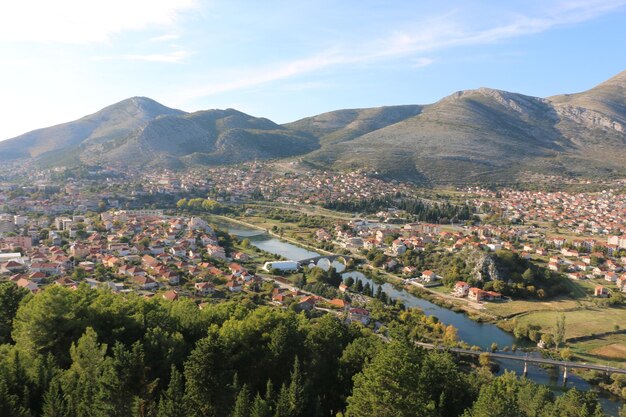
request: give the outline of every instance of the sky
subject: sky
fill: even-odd
[[[214,108],[233,108],[281,123],[337,109],[406,104],[430,104],[456,91],[484,86],[544,97],[557,94],[584,91],[626,69],[626,0],[485,0],[481,1],[361,0],[247,0],[19,0],[0,3],[0,141],[39,128],[73,120],[132,96],[147,96],[171,107],[192,111]]]

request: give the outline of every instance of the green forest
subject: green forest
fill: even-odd
[[[374,213],[391,208],[403,210],[412,215],[414,220],[423,222],[438,223],[442,223],[459,222],[474,219],[473,208],[467,205],[454,205],[447,202],[441,203],[426,203],[419,199],[409,198],[401,196],[394,197],[380,197],[368,199],[343,201],[336,200],[328,201],[322,205],[324,208],[352,213]]]
[[[487,365],[462,362],[449,353],[423,350],[413,343],[423,337],[425,316],[419,309],[400,312],[378,333],[356,324],[347,325],[334,314],[312,315],[255,303],[250,299],[198,305],[191,298],[168,302],[160,297],[146,298],[131,294],[121,295],[80,285],[76,291],[54,285],[33,296],[10,282],[0,283],[0,416],[90,417],[94,416],[301,417],[335,416],[358,417],[459,416],[603,416],[595,395],[573,389],[556,398],[547,388],[510,374],[494,377]]]

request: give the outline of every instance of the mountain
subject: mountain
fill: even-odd
[[[395,107],[349,111],[343,110],[323,114],[291,123],[287,126],[315,135],[320,139],[321,148],[304,158],[318,165],[341,169],[364,169],[377,171],[387,177],[431,183],[449,183],[510,181],[527,177],[529,173],[594,176],[626,175],[626,71],[588,91],[577,94],[540,98],[486,88],[457,92],[429,106]],[[374,115],[362,124],[359,115]],[[354,121],[358,122],[359,129],[351,128]]]
[[[144,126],[149,122],[161,116],[170,115],[184,115],[184,112],[166,107],[149,98],[139,97],[133,97],[107,107],[93,114],[75,121],[33,131],[22,135],[15,138],[0,142],[0,159],[8,159],[26,157],[40,157],[48,153],[70,148],[85,142],[98,143],[124,136]]]
[[[292,131],[264,118],[256,118],[233,109],[204,111],[188,113],[168,108],[150,99],[135,97],[115,104],[76,121],[34,131],[0,143],[0,155],[5,159],[31,157],[44,166],[72,166],[80,164],[103,164],[113,166],[149,167],[178,169],[197,164],[209,165],[238,162],[256,159],[280,158],[309,152],[319,147],[317,139],[307,134]]]
[[[34,131],[0,143],[0,159],[33,158],[41,165],[48,166],[87,164],[182,169],[192,166],[225,164],[258,159],[272,159],[298,156],[314,166],[340,170],[363,169],[391,178],[421,182],[426,184],[508,182],[529,178],[534,174],[594,177],[626,176],[626,70],[612,78],[585,92],[541,98],[487,88],[459,91],[432,104],[337,110],[279,125],[267,119],[254,117],[233,109],[203,111],[188,113],[166,107],[150,99],[137,97],[122,101],[76,121]]]

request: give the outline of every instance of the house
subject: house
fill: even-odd
[[[478,302],[482,301],[482,300],[484,296],[484,291],[481,289],[474,287],[470,288],[469,287],[468,295],[468,299],[472,301]]]
[[[167,271],[162,274],[162,278],[166,279],[169,285],[179,285],[180,281],[180,280],[179,276],[175,273],[170,271]]]
[[[336,308],[343,309],[345,309],[348,305],[344,300],[335,298],[335,299],[330,300],[328,303],[332,306]]]
[[[332,240],[332,235],[329,234],[326,230],[322,229],[319,229],[315,232],[316,238],[319,241],[328,241]]]
[[[607,288],[599,285],[595,287],[594,292],[594,296],[602,298],[605,298],[609,296],[609,293]]]
[[[40,290],[37,284],[29,280],[24,278],[20,278],[16,283],[18,287],[25,288],[28,290],[32,293],[36,293]]]
[[[137,275],[132,278],[133,283],[137,285],[140,289],[145,290],[152,290],[158,287],[158,283],[153,279],[152,278],[140,275]]]
[[[319,300],[319,296],[310,295],[312,296],[306,296],[301,298],[298,303],[298,307],[302,310],[310,311],[315,305]]]
[[[411,276],[415,274],[417,270],[417,268],[413,266],[406,266],[402,268],[402,272],[404,275]]]
[[[197,295],[201,295],[204,296],[215,293],[215,287],[212,283],[208,282],[198,282],[194,284],[194,288]]]
[[[344,283],[341,283],[338,288],[339,291],[343,293],[347,292],[349,287]]]
[[[251,258],[248,254],[241,252],[237,252],[233,254],[233,259],[243,262],[246,262],[250,260]]]
[[[209,256],[219,259],[226,259],[225,251],[222,247],[215,245],[207,245],[206,249]]]
[[[77,286],[77,282],[68,277],[63,277],[54,281],[56,285],[58,285],[66,287],[74,288]]]
[[[230,292],[240,292],[242,291],[242,287],[241,283],[235,280],[229,280],[226,284],[226,286]]]
[[[432,282],[436,280],[437,278],[437,276],[433,271],[429,270],[425,270],[424,272],[423,270],[421,277],[424,282]]]
[[[502,294],[492,291],[483,291],[483,298],[490,301],[497,300],[501,300],[502,298]]]
[[[241,275],[246,272],[247,272],[245,268],[239,264],[235,263],[231,263],[229,266],[230,273],[237,277]]]
[[[272,301],[276,302],[282,305],[286,303],[287,301],[292,299],[294,296],[294,294],[284,289],[280,288],[275,288],[272,292]]]
[[[363,324],[363,325],[367,325],[370,321],[369,312],[368,310],[361,308],[351,308],[349,311],[348,316],[349,320],[353,322],[359,322]]]
[[[171,301],[178,299],[178,293],[174,290],[170,290],[165,292],[162,294],[163,299]]]
[[[469,284],[463,281],[457,281],[454,288],[454,295],[458,297],[464,297],[468,295],[470,287]]]
[[[391,259],[383,264],[383,268],[387,271],[393,271],[396,267],[398,264],[398,263],[395,259]]]

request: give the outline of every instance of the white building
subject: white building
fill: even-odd
[[[281,271],[297,271],[299,268],[299,262],[288,260],[290,261],[280,261],[266,262],[263,267],[264,270],[269,271],[273,269],[277,269]]]

